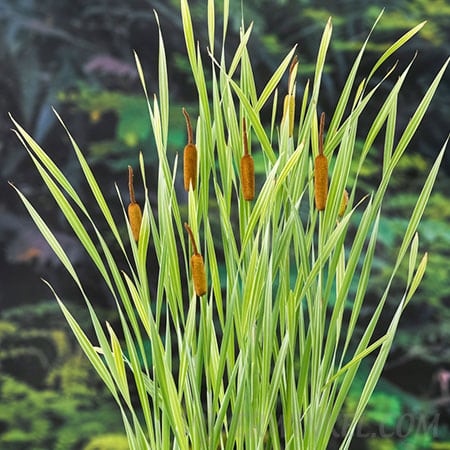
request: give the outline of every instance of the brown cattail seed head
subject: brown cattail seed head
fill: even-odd
[[[197,177],[197,149],[193,141],[193,135],[192,128],[189,115],[183,107],[183,113],[185,117],[187,129],[188,137],[188,143],[184,149],[184,188],[188,192],[191,184],[194,191],[196,187]]]
[[[244,154],[241,159],[240,163],[241,181],[241,186],[244,200],[249,201],[253,200],[255,196],[255,185],[254,162],[253,158],[248,152],[248,145],[246,129],[245,119],[243,119],[243,136]]]
[[[184,149],[184,187],[186,191],[189,191],[191,183],[192,184],[192,188],[194,191],[196,187],[197,175],[197,151],[196,146],[192,144],[187,144]]]
[[[254,161],[251,155],[247,154],[242,157],[240,162],[241,178],[241,184],[243,196],[244,200],[249,201],[253,201],[255,194],[255,189],[254,166]]]
[[[130,203],[128,207],[128,216],[133,237],[137,243],[139,238],[140,230],[142,219],[142,214],[141,209],[138,203]]]
[[[314,179],[315,199],[316,207],[319,211],[323,211],[325,208],[328,191],[328,162],[326,156],[322,154],[317,156],[315,160],[314,173]]]
[[[194,289],[197,296],[202,296],[206,294],[207,290],[206,275],[205,268],[202,255],[198,252],[193,233],[191,229],[187,223],[183,224],[189,235],[193,249],[193,254],[191,258],[191,268],[193,281],[194,285]]]
[[[344,189],[343,195],[340,206],[339,210],[338,215],[342,217],[344,214],[346,210],[348,204],[349,196],[348,191]]]
[[[194,285],[194,289],[197,296],[201,296],[205,295],[207,291],[206,284],[206,276],[203,258],[201,254],[194,255],[193,254],[191,258],[191,266],[192,274]]]
[[[320,120],[319,143],[319,155],[315,158],[314,171],[314,184],[315,202],[317,210],[322,211],[325,209],[328,191],[328,161],[326,157],[323,153],[323,137],[325,116],[323,112]]]
[[[132,166],[128,166],[129,178],[129,187],[130,203],[128,206],[128,217],[133,237],[136,242],[137,242],[139,238],[140,230],[142,219],[142,214],[141,209],[139,205],[135,200],[134,188],[133,183],[133,171],[131,167]]]

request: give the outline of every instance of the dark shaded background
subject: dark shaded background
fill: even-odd
[[[43,186],[26,153],[11,130],[8,112],[50,153],[89,205],[91,200],[64,132],[57,124],[50,105],[58,109],[92,166],[117,217],[122,214],[113,183],[126,193],[126,166],[137,165],[138,149],[143,150],[150,173],[156,166],[156,155],[132,52],[135,48],[144,67],[150,93],[157,90],[157,31],[153,9],[158,11],[166,46],[172,110],[169,150],[173,156],[184,146],[185,134],[181,106],[195,110],[195,91],[185,51],[177,1],[0,0],[0,415],[0,449],[127,449],[119,416],[104,389],[76,345],[63,318],[41,277],[49,280],[87,330],[89,322],[78,292],[32,223],[7,181],[13,181],[37,206],[68,251],[97,309],[102,310],[102,318],[115,322],[114,307],[77,242]],[[449,152],[420,229],[421,251],[430,251],[428,274],[405,315],[383,377],[364,418],[354,445],[354,449],[450,449],[449,283],[450,213]],[[334,32],[323,81],[319,110],[332,111],[356,53],[385,2],[290,0],[265,1],[245,0],[245,22],[255,21],[249,48],[258,87],[263,85],[286,52],[297,42],[300,61],[297,90],[299,97],[307,80],[313,75],[315,57],[326,20],[333,15]],[[421,33],[397,53],[398,75],[418,52],[400,98],[396,139],[401,133],[433,78],[449,54],[450,2],[440,0],[391,1],[371,40],[360,71],[362,79],[388,45],[422,20],[429,20]],[[363,316],[367,318],[386,283],[399,241],[424,178],[449,132],[450,84],[446,74],[422,124],[396,174],[384,208],[386,217],[380,225],[382,238]],[[207,57],[206,1],[190,1],[196,34]],[[377,184],[383,141],[376,142],[362,180],[362,188],[368,191]],[[241,4],[232,0],[228,42],[231,53],[238,46]],[[397,75],[393,75],[374,104],[374,109],[382,103]],[[392,311],[402,292],[402,279],[394,286],[391,304]],[[345,414],[351,414],[358,398],[353,393],[346,404]],[[369,112],[360,128],[366,130],[374,116]],[[221,5],[215,5],[220,24]],[[283,79],[281,90],[285,90],[288,79]],[[338,426],[345,428],[345,415]],[[338,429],[334,445],[340,443]],[[395,60],[385,63],[386,71]]]

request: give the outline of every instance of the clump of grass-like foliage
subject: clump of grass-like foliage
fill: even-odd
[[[353,419],[342,439],[341,449],[348,449],[353,433],[380,376],[402,314],[420,282],[426,268],[427,256],[419,257],[419,240],[416,232],[438,171],[445,145],[436,159],[411,215],[389,282],[361,336],[354,336],[368,285],[377,241],[382,201],[394,171],[424,115],[448,63],[440,70],[396,143],[397,98],[411,65],[396,77],[367,134],[358,130],[358,121],[382,85],[370,83],[387,58],[423,28],[421,23],[388,48],[358,87],[355,80],[367,41],[357,55],[334,111],[327,111],[328,124],[324,134],[323,152],[329,163],[329,179],[325,210],[317,211],[314,199],[314,161],[319,153],[318,101],[325,59],[332,32],[331,20],[326,24],[318,52],[314,79],[296,106],[295,126],[280,117],[277,86],[294,58],[295,48],[286,56],[261,91],[257,92],[247,46],[252,28],[242,29],[241,40],[232,60],[225,60],[228,1],[224,0],[223,48],[216,50],[214,1],[208,0],[208,24],[211,79],[207,82],[200,52],[196,42],[187,0],[181,0],[181,13],[187,51],[198,96],[198,115],[193,122],[194,139],[198,152],[197,185],[187,193],[175,191],[178,157],[171,161],[166,154],[169,129],[169,88],[163,38],[159,32],[159,94],[149,97],[140,63],[136,55],[137,68],[145,93],[159,161],[157,204],[150,205],[144,162],[146,150],[139,160],[145,196],[139,235],[136,243],[124,209],[124,217],[113,217],[96,180],[79,147],[59,115],[98,206],[129,266],[121,272],[101,231],[82,200],[52,159],[14,119],[15,130],[51,193],[95,265],[115,301],[121,331],[101,323],[68,256],[35,208],[16,187],[18,194],[41,231],[79,287],[90,313],[96,337],[92,343],[63,303],[56,297],[77,340],[120,408],[130,449],[326,449],[339,415],[362,360],[370,354],[372,361]],[[383,163],[379,185],[370,195],[358,199],[357,179],[374,141],[384,132]],[[265,167],[265,179],[257,179],[254,201],[243,200],[239,167],[243,154],[243,123],[250,153],[261,153]],[[407,283],[384,335],[375,339],[374,332],[390,292],[390,286],[404,259],[409,259]],[[204,296],[195,296],[190,267],[191,249],[183,223],[188,222],[191,236],[203,258],[208,285]],[[289,104],[294,105],[295,76],[302,63],[291,65],[289,92]],[[157,295],[152,298],[147,266],[158,273]],[[271,125],[267,129],[259,119],[263,107],[272,111]],[[355,234],[347,233],[355,211],[361,214]],[[354,183],[349,181],[350,161],[359,161]],[[220,215],[220,230],[210,225],[213,208]],[[150,245],[155,251],[158,262],[146,261]],[[183,217],[180,207],[187,195],[188,215]],[[347,189],[349,201],[345,212],[340,205]],[[355,149],[356,136],[364,142],[361,152]],[[118,232],[122,223],[127,223],[127,237]],[[350,314],[343,315],[346,302],[353,304]],[[226,274],[219,273],[219,263],[225,263]],[[151,353],[145,351],[144,342],[151,341]],[[383,79],[393,77],[394,66]],[[354,294],[349,286],[357,282]],[[239,224],[231,222],[238,215]]]

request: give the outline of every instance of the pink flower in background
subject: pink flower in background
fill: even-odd
[[[124,77],[132,79],[136,79],[137,75],[135,67],[128,63],[108,55],[104,55],[100,54],[95,56],[87,62],[84,66],[85,72],[89,74],[93,73],[97,73],[105,75],[110,75],[120,77]]]

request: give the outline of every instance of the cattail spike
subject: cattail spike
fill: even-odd
[[[128,180],[129,190],[130,202],[127,209],[129,222],[133,237],[136,242],[139,240],[140,229],[142,220],[142,212],[140,207],[138,203],[136,202],[135,197],[133,182],[133,170],[131,166],[128,166]]]
[[[191,184],[194,191],[196,189],[197,179],[197,149],[193,141],[193,133],[189,115],[184,107],[182,110],[186,120],[187,131],[188,135],[188,143],[184,149],[183,161],[184,167],[184,187],[187,192],[189,191]]]
[[[348,203],[349,199],[349,195],[346,189],[344,189],[343,195],[340,206],[338,214],[341,218],[343,216],[346,210]]]
[[[191,268],[193,281],[194,285],[194,289],[197,296],[203,296],[207,291],[206,274],[202,255],[198,252],[192,230],[187,223],[183,223],[189,235],[192,244],[193,250],[193,254],[191,258]]]
[[[196,295],[200,297],[206,294],[207,290],[206,275],[203,258],[201,254],[191,256],[191,266],[194,288]]]
[[[248,142],[246,126],[245,118],[244,117],[242,122],[243,134],[243,140],[244,154],[241,159],[240,163],[241,175],[241,186],[244,200],[249,201],[253,200],[255,195],[255,183],[254,166],[254,162],[253,157],[249,154],[248,147]]]
[[[292,78],[296,67],[298,63],[298,58],[295,54],[290,65],[288,80],[288,92],[284,99],[283,108],[282,124],[286,120],[288,120],[288,136],[291,137],[293,136],[294,125],[295,113],[295,107],[294,84]]]
[[[326,157],[323,152],[323,139],[325,118],[325,114],[323,112],[320,119],[319,138],[319,155],[315,158],[314,173],[314,186],[315,202],[317,210],[322,211],[325,209],[328,192],[328,161]]]
[[[291,137],[293,136],[294,125],[295,111],[295,98],[293,94],[287,94],[284,99],[283,110],[283,115],[282,122],[283,124],[287,117],[289,123],[288,136]]]

